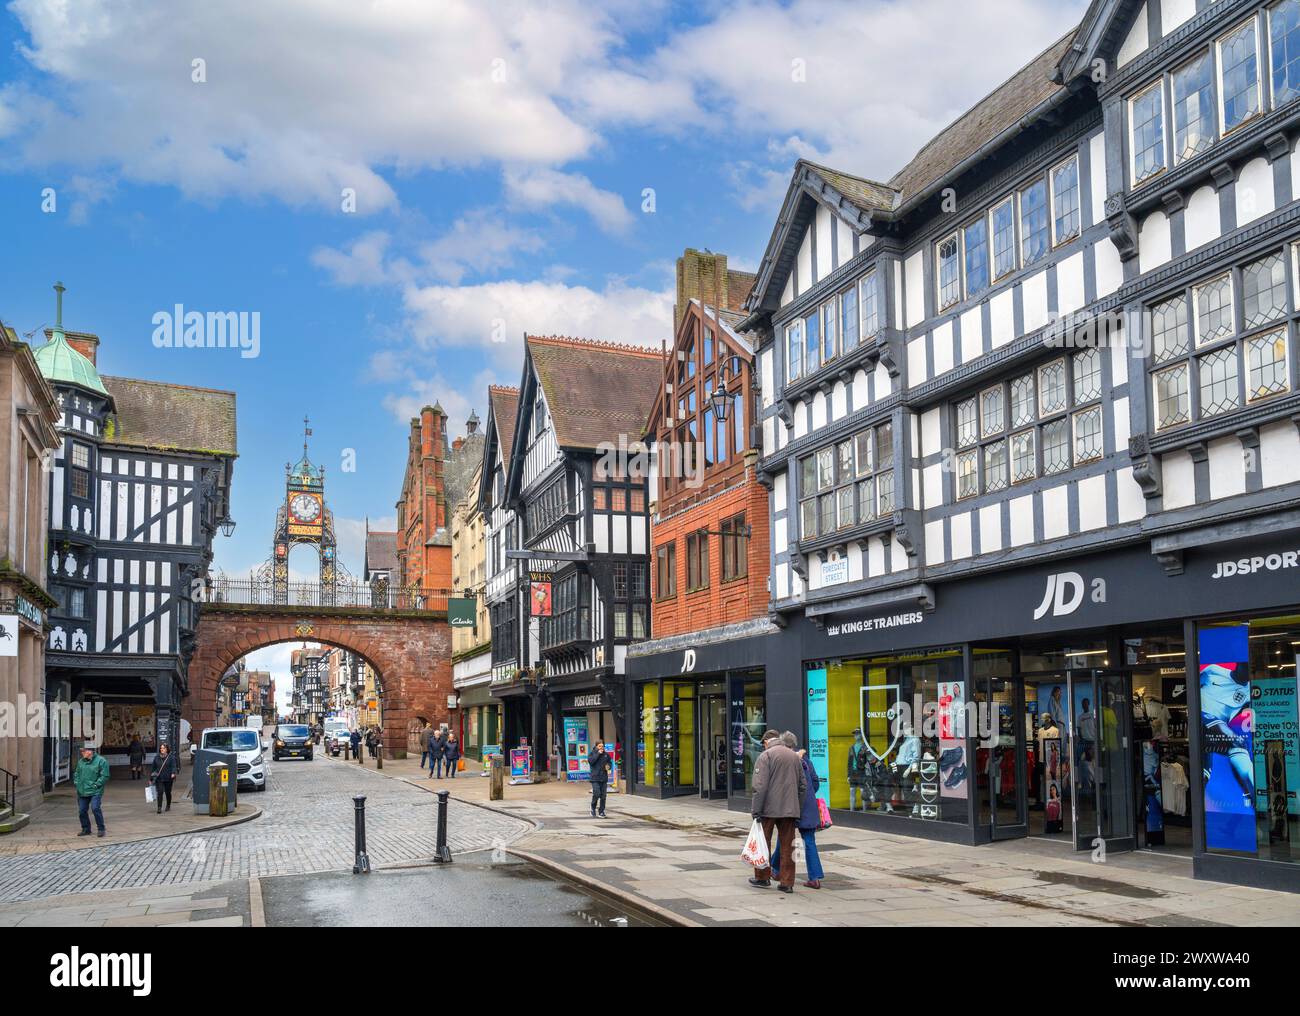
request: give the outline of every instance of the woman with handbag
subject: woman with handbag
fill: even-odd
[[[454,778],[457,774],[461,757],[461,751],[459,742],[454,732],[449,734],[444,751],[444,756],[450,778]]]
[[[818,830],[829,825],[829,811],[825,813],[824,822],[820,799],[816,796],[821,782],[804,749],[797,749],[807,784],[807,792],[801,803],[801,810],[797,825],[805,850],[805,862],[809,878],[804,884],[805,888],[820,889],[824,872],[817,849],[815,837]],[[772,850],[773,864],[773,876],[776,876],[780,853],[775,843]],[[787,747],[795,748],[794,735],[788,732],[781,736]]]
[[[166,810],[169,811],[171,806],[173,783],[178,773],[177,759],[171,753],[168,745],[164,743],[160,745],[152,767],[150,781],[154,790],[158,813],[164,812],[163,798],[166,798]]]

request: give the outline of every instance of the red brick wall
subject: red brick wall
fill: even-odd
[[[409,728],[412,722],[452,723],[446,697],[453,691],[450,630],[444,614],[369,616],[334,614],[314,618],[283,608],[250,608],[205,604],[200,618],[195,650],[188,669],[189,693],[182,704],[182,714],[198,731],[214,723],[219,678],[234,661],[264,646],[291,641],[318,642],[356,652],[376,669],[381,686],[385,755],[391,757],[407,748]],[[311,631],[299,631],[306,620]]]
[[[742,479],[729,489],[660,521],[652,521],[651,540],[653,549],[672,541],[676,541],[677,596],[660,600],[655,550],[651,553],[651,579],[655,598],[652,608],[652,637],[657,638],[705,629],[762,616],[767,614],[770,540],[768,491],[754,480],[748,470]],[[687,534],[702,529],[720,532],[722,522],[744,510],[752,535],[748,542],[748,577],[722,582],[722,537],[709,535],[709,585],[703,589],[687,593]]]

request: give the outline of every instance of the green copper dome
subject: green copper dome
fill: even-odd
[[[43,375],[54,385],[71,384],[107,396],[107,392],[93,364],[69,344],[62,330],[56,328],[49,342],[34,351],[34,356]]]

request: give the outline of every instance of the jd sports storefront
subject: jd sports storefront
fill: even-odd
[[[1300,653],[1300,531],[1200,547],[1158,559],[1146,545],[913,589],[913,601],[882,612],[825,614],[821,625],[801,617],[788,630],[802,645],[807,746],[836,822],[972,844],[1025,836],[1043,836],[1077,849],[1148,849],[1190,855],[1198,876],[1300,891],[1300,719],[1297,715],[1297,658]]]

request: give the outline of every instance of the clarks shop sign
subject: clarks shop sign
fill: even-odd
[[[829,652],[843,652],[847,641],[857,650],[900,648],[1161,620],[1175,620],[1296,605],[1300,600],[1300,554],[1292,541],[1257,540],[1187,552],[1182,574],[1169,574],[1145,544],[1109,553],[943,583],[935,583],[935,610],[904,609],[873,615],[842,615],[828,620],[825,629],[810,628],[808,636],[814,642],[824,638]]]

